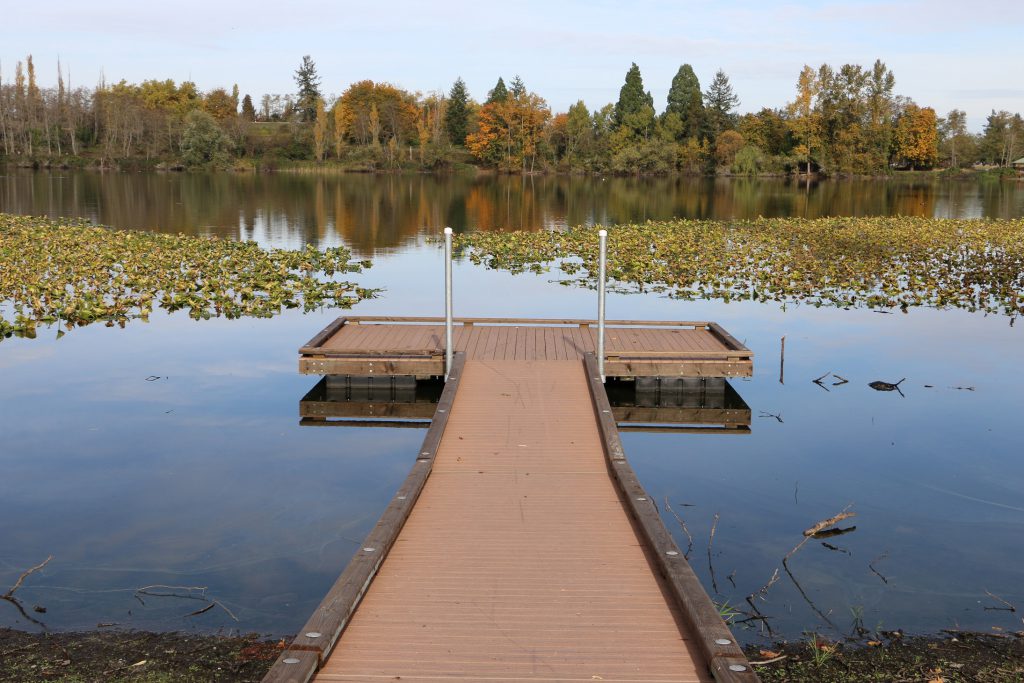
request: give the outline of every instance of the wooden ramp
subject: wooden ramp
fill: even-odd
[[[576,681],[669,682],[758,680],[626,462],[593,354],[582,360],[469,360],[460,352],[414,468],[373,532],[301,633],[279,659],[264,681]]]

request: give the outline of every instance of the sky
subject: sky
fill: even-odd
[[[659,110],[663,109],[672,77],[682,63],[691,63],[704,88],[722,68],[740,99],[740,112],[783,106],[793,98],[797,76],[803,65],[885,62],[896,75],[896,92],[943,115],[954,107],[967,111],[969,129],[980,132],[991,109],[1024,113],[1024,0],[793,1],[787,2],[704,0],[651,1],[557,0],[493,3],[459,0],[363,2],[303,0],[267,3],[256,0],[187,0],[147,3],[131,0],[44,0],[33,2],[0,1],[0,66],[4,80],[12,78],[16,61],[32,53],[42,86],[55,84],[58,57],[75,84],[95,85],[100,80],[137,82],[151,78],[195,81],[201,90],[237,85],[257,103],[263,94],[294,92],[293,75],[304,54],[313,56],[325,94],[339,94],[352,82],[366,79],[389,82],[415,92],[447,91],[461,75],[474,98],[482,100],[500,75],[508,81],[517,74],[558,113],[581,99],[592,109],[616,100],[630,62],[636,62]]]

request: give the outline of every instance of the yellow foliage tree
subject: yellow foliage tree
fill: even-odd
[[[336,158],[341,159],[344,147],[346,135],[350,124],[350,117],[347,107],[339,100],[333,108],[333,140],[334,150]]]
[[[478,130],[466,137],[466,147],[477,158],[509,170],[519,169],[523,172],[533,172],[539,147],[544,139],[546,122],[551,118],[551,112],[545,100],[536,94],[525,91],[511,95],[503,101],[493,101],[481,107],[478,116]]]
[[[798,78],[796,100],[787,106],[790,125],[795,137],[800,142],[794,152],[805,157],[806,161],[806,172],[810,175],[812,151],[818,148],[820,135],[820,114],[814,110],[814,100],[819,91],[816,73],[810,66],[805,65]]]
[[[715,142],[715,154],[718,165],[726,167],[731,167],[736,157],[737,152],[745,146],[745,141],[742,135],[738,132],[734,130],[726,130],[718,135]]]
[[[319,162],[323,161],[327,147],[328,117],[325,108],[325,104],[322,98],[317,98],[315,106],[316,115],[313,129],[314,143],[314,154],[317,161]]]
[[[933,167],[938,159],[938,133],[936,112],[930,107],[920,107],[911,102],[905,109],[898,121],[895,133],[896,157],[910,164],[915,169]]]

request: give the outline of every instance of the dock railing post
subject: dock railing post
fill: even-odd
[[[445,350],[445,378],[446,382],[451,371],[453,360],[453,312],[452,289],[452,230],[449,226],[444,228],[445,292],[445,333],[446,337]]]
[[[599,231],[599,264],[598,287],[598,329],[597,354],[599,370],[601,381],[605,382],[605,291],[607,248],[607,231],[603,229]]]

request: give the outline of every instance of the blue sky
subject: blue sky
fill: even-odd
[[[614,101],[631,61],[637,62],[658,109],[662,108],[672,76],[682,62],[692,64],[704,87],[719,67],[727,72],[741,101],[740,111],[783,106],[792,96],[797,75],[804,64],[870,64],[879,57],[895,72],[898,92],[942,114],[955,107],[967,110],[971,130],[980,130],[991,108],[1024,112],[1024,1],[990,0],[974,3],[933,0],[859,2],[799,1],[783,3],[711,0],[614,2],[605,0],[489,3],[458,1],[327,2],[312,0],[272,3],[206,0],[182,0],[145,5],[137,0],[78,1],[44,0],[5,7],[0,32],[0,58],[5,79],[12,77],[15,62],[31,52],[44,85],[55,83],[57,57],[70,69],[74,83],[94,85],[103,73],[109,81],[155,78],[192,79],[204,90],[236,83],[257,102],[261,94],[293,91],[292,75],[305,53],[315,58],[325,93],[340,93],[350,82],[367,78],[391,82],[413,91],[447,90],[457,76],[463,76],[473,96],[481,100],[500,74],[508,79],[517,73],[558,112],[581,98],[592,108]]]

